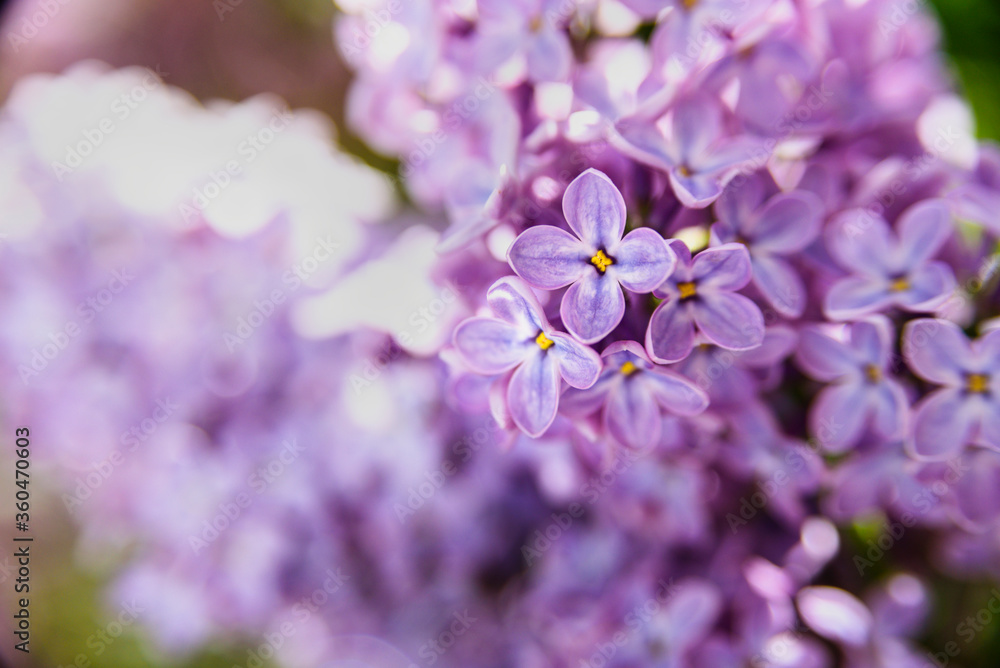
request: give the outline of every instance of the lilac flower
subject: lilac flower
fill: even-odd
[[[455,331],[454,344],[471,368],[482,374],[498,374],[513,370],[506,392],[507,407],[516,425],[532,437],[537,437],[546,431],[555,418],[559,400],[561,378],[574,388],[585,389],[596,383],[601,367],[600,359],[592,349],[577,342],[567,335],[553,330],[546,319],[538,302],[527,285],[511,276],[496,282],[488,291],[486,299],[496,318],[476,317],[465,320]]]
[[[907,323],[903,331],[903,355],[908,366],[919,376],[929,382],[944,386],[923,399],[915,409],[912,447],[917,456],[933,460],[946,460],[956,455],[969,443],[976,443],[1000,450],[1000,330],[992,330],[972,343],[955,323],[939,319],[919,319]]]
[[[838,340],[827,335],[818,327],[807,327],[801,332],[797,361],[808,375],[818,380],[832,384],[819,393],[810,412],[810,427],[825,449],[834,452],[840,452],[856,445],[868,426],[883,439],[898,437],[905,430],[908,401],[902,386],[887,374],[893,352],[893,329],[887,319],[879,317],[851,324],[849,342]]]
[[[662,428],[661,409],[684,416],[691,416],[702,412],[708,405],[708,396],[688,379],[670,370],[654,365],[638,342],[620,341],[610,345],[602,354],[604,370],[592,388],[576,391],[570,390],[563,397],[563,412],[587,415],[601,407],[604,430],[621,445],[636,449],[652,447],[659,442]]]
[[[897,225],[897,235],[893,234],[883,218],[862,210],[852,210],[839,215],[829,227],[826,239],[829,250],[838,263],[854,273],[831,286],[824,303],[824,311],[831,319],[848,320],[883,310],[892,306],[915,312],[932,311],[941,306],[951,295],[955,286],[954,273],[945,263],[931,261],[951,235],[952,227],[949,209],[943,200],[929,200],[912,206],[901,215]]]
[[[489,71],[494,70],[519,53],[525,58],[528,77],[534,82],[568,80],[574,62],[571,45],[562,25],[572,14],[565,11],[565,4],[560,0],[480,0],[477,4],[480,20],[480,40],[476,43],[475,56],[479,65]]]
[[[562,300],[560,312],[564,324],[569,332],[585,343],[596,342],[611,332],[621,321],[625,312],[625,301],[622,287],[638,293],[650,292],[663,282],[673,269],[676,259],[666,242],[658,233],[648,228],[639,228],[622,237],[625,228],[626,210],[622,195],[606,175],[590,168],[570,183],[563,197],[563,212],[574,236],[554,226],[538,226],[527,229],[514,241],[508,252],[509,263],[518,275],[536,288],[551,290],[570,285]]]
[[[762,312],[750,299],[734,292],[747,284],[751,277],[751,263],[746,247],[741,244],[733,243],[703,250],[692,259],[689,248],[681,241],[673,239],[669,244],[680,260],[678,268],[653,294],[664,300],[652,314],[646,336],[646,348],[651,358],[660,363],[676,362],[688,356],[694,346],[696,329],[710,342],[731,350],[746,350],[761,345],[764,335],[764,321]]]
[[[785,317],[796,318],[802,315],[806,303],[806,288],[799,274],[783,257],[799,253],[812,243],[819,233],[823,211],[822,204],[818,197],[805,191],[778,194],[764,201],[763,185],[760,179],[752,179],[737,190],[723,196],[715,205],[720,222],[712,227],[713,238],[719,243],[740,242],[747,245],[753,270],[752,282],[771,306]]]
[[[637,118],[619,120],[611,140],[618,149],[634,159],[667,172],[673,191],[683,205],[694,208],[705,208],[720,196],[724,186],[736,173],[739,167],[749,162],[755,149],[759,148],[758,142],[747,137],[728,137],[723,128],[722,109],[717,101],[701,97],[694,97],[679,101],[673,108],[668,132],[665,136],[659,128],[660,124]]]

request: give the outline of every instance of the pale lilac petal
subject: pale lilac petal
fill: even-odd
[[[963,391],[959,389],[947,388],[933,393],[922,401],[916,409],[913,422],[913,451],[917,456],[930,460],[946,460],[958,454],[971,439],[976,423],[976,413],[965,399]]]
[[[899,261],[903,267],[912,267],[923,263],[934,257],[953,232],[953,227],[949,205],[943,200],[935,199],[921,202],[907,209],[897,222],[899,241]]]
[[[515,326],[497,319],[476,317],[465,320],[456,328],[453,339],[455,346],[472,369],[478,373],[493,375],[509,370],[525,358],[530,352],[531,341],[526,341]]]
[[[907,396],[901,385],[891,380],[885,380],[869,390],[871,403],[873,410],[872,424],[873,430],[885,439],[892,439],[900,436],[904,433],[909,403]]]
[[[771,367],[778,364],[794,351],[798,342],[798,335],[795,330],[786,326],[776,325],[767,328],[761,346],[744,352],[739,355],[739,364],[753,368]]]
[[[528,67],[528,73],[533,81],[566,81],[569,76],[573,59],[571,47],[565,33],[560,30],[551,28],[540,31],[530,44],[526,54]]]
[[[691,155],[690,160],[691,167],[699,172],[717,177],[732,173],[739,167],[751,162],[756,155],[766,159],[768,155],[763,148],[763,142],[751,137],[732,137],[713,147],[708,151],[699,156]]]
[[[738,231],[745,235],[749,234],[756,222],[757,210],[764,204],[766,194],[764,178],[757,174],[753,174],[740,184],[739,188],[730,187],[720,198],[716,203],[715,210],[719,220],[733,230]]]
[[[667,604],[665,612],[674,650],[679,655],[682,650],[702,641],[714,625],[722,609],[723,600],[715,586],[706,581],[695,579],[688,579],[683,582]]]
[[[659,233],[649,228],[641,228],[631,231],[612,252],[615,264],[607,269],[621,285],[632,292],[643,293],[651,292],[662,283],[672,272],[676,263],[676,256]]]
[[[617,370],[608,370],[600,375],[595,384],[584,390],[579,390],[571,387],[561,395],[559,410],[568,415],[576,417],[585,417],[592,414],[605,404],[609,392],[613,390],[623,377]]]
[[[557,361],[554,355],[544,353],[539,349],[537,353],[531,356],[515,370],[511,378],[507,394],[507,406],[514,421],[520,429],[530,436],[537,437],[543,434],[554,421],[558,407],[560,384],[560,378]]]
[[[968,456],[963,466],[966,470],[959,481],[954,486],[954,491],[956,506],[960,513],[972,524],[982,529],[986,529],[1000,520],[1000,506],[997,502],[1000,489],[1000,454],[987,450],[981,450]]]
[[[722,117],[719,104],[707,97],[698,97],[682,100],[677,103],[673,111],[672,126],[674,141],[679,147],[682,159],[686,161],[703,156],[720,136],[722,129]]]
[[[752,267],[749,254],[745,245],[738,243],[732,243],[706,249],[700,252],[694,257],[692,265],[692,277],[697,283],[699,291],[706,287],[715,290],[732,291],[742,288],[750,281],[752,274]]]
[[[974,400],[973,406],[979,416],[979,430],[974,441],[978,444],[1000,451],[1000,397],[997,393],[1000,380],[994,376],[992,394],[987,397],[979,397]]]
[[[887,365],[893,342],[893,330],[890,321],[882,316],[874,316],[866,320],[857,322],[851,326],[851,344],[858,354],[858,362],[865,364],[872,364],[881,369]]]
[[[610,143],[623,154],[639,162],[667,172],[679,165],[680,158],[675,146],[669,145],[659,131],[652,124],[640,120],[636,121],[630,119],[621,121],[615,125],[615,131],[609,138]]]
[[[830,289],[824,301],[824,312],[831,320],[851,320],[880,311],[890,305],[893,301],[893,297],[886,280],[875,276],[857,275],[847,277],[836,282]]]
[[[798,609],[804,621],[818,634],[830,640],[859,648],[868,642],[872,630],[873,622],[872,615],[864,604],[854,596],[841,589],[825,586],[815,586],[802,589],[797,596]]]
[[[709,341],[729,350],[745,350],[757,347],[762,343],[764,335],[764,325],[763,314],[753,301],[742,295],[723,293],[704,294],[691,306],[694,319],[700,331]]]
[[[541,225],[529,228],[520,234],[511,245],[507,254],[509,264],[519,276],[536,288],[552,290],[567,286],[584,275],[584,271],[592,271],[593,267],[589,264],[589,258],[592,254],[584,243],[564,230],[548,225]]]
[[[802,315],[806,305],[807,296],[805,287],[798,273],[785,261],[779,258],[765,255],[759,255],[752,258],[753,278],[754,284],[770,305],[781,315],[788,318],[797,318]]]
[[[532,336],[538,332],[550,329],[549,325],[545,318],[540,304],[528,285],[518,278],[508,276],[500,279],[491,286],[486,295],[487,303],[493,313],[501,319],[516,326],[524,337]]]
[[[806,327],[800,333],[796,361],[807,375],[819,381],[830,382],[857,373],[857,359],[855,353],[849,346],[842,342],[827,336],[814,327]]]
[[[688,356],[693,348],[695,336],[695,327],[688,307],[675,300],[670,300],[660,304],[651,316],[646,336],[646,349],[652,359],[659,363],[669,363],[679,361]]]
[[[661,414],[655,400],[643,384],[632,378],[622,383],[609,397],[604,416],[606,429],[613,438],[622,445],[634,449],[645,449],[658,442],[662,427]]]
[[[564,325],[572,334],[585,343],[594,343],[610,333],[622,320],[625,309],[624,295],[618,282],[606,274],[602,275],[595,271],[586,274],[566,291],[561,304],[560,312]]]
[[[930,382],[953,386],[961,386],[964,382],[964,371],[970,368],[973,358],[968,339],[962,331],[955,323],[946,320],[925,318],[911,321],[904,326],[902,352],[907,365],[920,377]]]
[[[801,251],[814,241],[819,233],[823,212],[822,203],[816,195],[805,191],[800,191],[776,196],[769,200],[753,226],[745,232],[752,238],[754,248],[765,251],[786,254]]]
[[[827,228],[826,241],[828,249],[835,260],[846,269],[862,274],[881,276],[888,276],[891,272],[889,264],[893,247],[889,226],[882,218],[861,209],[855,209],[838,215]]]
[[[932,311],[943,305],[954,293],[956,284],[953,272],[949,266],[941,262],[931,262],[908,275],[909,288],[900,292],[895,295],[895,301],[899,306],[912,311]]]
[[[832,453],[842,452],[856,443],[861,436],[870,411],[866,393],[859,383],[850,382],[839,385],[832,385],[821,391],[814,402],[810,415],[810,428],[824,449]]]
[[[617,244],[621,238],[625,228],[626,210],[624,199],[614,183],[604,174],[594,169],[588,169],[573,180],[567,187],[563,197],[562,204],[564,215],[572,230],[583,240],[597,249],[607,249]]]
[[[571,386],[578,389],[586,389],[594,385],[600,373],[602,366],[601,360],[597,353],[588,346],[583,345],[573,339],[569,336],[558,332],[553,332],[548,335],[555,345],[549,352],[556,359],[561,377]]]
[[[653,368],[643,374],[638,380],[646,386],[646,390],[652,394],[663,408],[678,415],[691,416],[699,414],[705,410],[709,404],[708,396],[694,383],[681,375],[662,368]]]
[[[1000,371],[1000,328],[986,331],[976,342],[972,344],[975,356],[981,363],[983,369],[991,369]]]
[[[672,188],[676,196],[684,206],[697,209],[706,208],[722,194],[722,186],[715,177],[694,173],[683,174],[679,168],[669,170],[669,177]]]

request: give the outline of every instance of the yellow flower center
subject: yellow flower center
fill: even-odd
[[[637,371],[638,367],[634,363],[630,361],[626,361],[620,368],[620,372],[625,376],[629,376]]]
[[[686,177],[690,177],[693,173],[690,167],[684,164],[683,164],[678,167],[678,171],[682,176]]]
[[[989,388],[989,378],[988,374],[974,373],[967,376],[967,388],[968,392],[982,394],[987,392]]]
[[[893,292],[901,292],[910,289],[910,282],[904,277],[893,280],[889,289]]]
[[[590,259],[590,263],[596,267],[600,273],[604,273],[608,267],[614,264],[613,260],[606,255],[603,250],[598,250],[596,254]]]
[[[529,27],[530,31],[536,33],[540,31],[543,26],[543,17],[539,14],[531,18],[529,22]]]
[[[554,345],[554,341],[547,337],[544,332],[540,332],[537,337],[535,341],[538,346],[543,350],[547,350]]]
[[[690,282],[683,282],[676,284],[680,294],[680,299],[684,300],[695,296],[696,292],[696,283],[688,281]]]
[[[873,364],[868,364],[865,368],[865,374],[869,382],[873,383],[877,383],[881,380],[882,376],[881,371],[878,367]]]
[[[683,4],[685,8],[689,10],[694,8],[698,3],[698,0],[683,0]]]

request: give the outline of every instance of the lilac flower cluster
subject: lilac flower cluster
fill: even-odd
[[[357,67],[349,108],[354,129],[374,147],[400,159],[401,184],[418,205],[441,220],[440,277],[466,286],[461,296],[473,316],[460,323],[443,351],[455,407],[493,415],[513,452],[558,446],[598,481],[559,498],[569,510],[593,493],[578,524],[568,520],[538,534],[533,582],[544,592],[530,632],[547,648],[518,665],[833,665],[817,636],[839,646],[846,666],[920,666],[923,660],[905,636],[919,633],[930,593],[921,578],[856,554],[837,537],[872,518],[935,530],[927,555],[955,575],[1000,575],[1000,514],[993,512],[1000,492],[1000,353],[997,346],[996,205],[1000,196],[997,149],[977,143],[937,51],[936,26],[923,12],[908,12],[902,21],[890,0],[805,2],[602,0],[598,2],[410,3],[376,36]],[[671,574],[691,577],[689,593],[657,604],[659,620],[631,628],[630,606],[655,594],[657,578]],[[623,627],[626,635],[602,656],[590,655],[580,636],[614,639]],[[344,2],[341,36],[363,27],[366,14]],[[845,562],[863,577],[843,576]],[[780,641],[786,654],[766,653]]]

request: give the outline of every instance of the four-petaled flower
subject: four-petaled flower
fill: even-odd
[[[751,263],[746,247],[736,242],[702,250],[693,259],[687,246],[681,240],[672,240],[668,243],[680,260],[673,274],[653,293],[664,300],[652,314],[646,335],[646,349],[653,360],[660,363],[676,362],[688,356],[694,346],[696,329],[710,342],[731,350],[746,350],[759,346],[764,339],[764,316],[753,301],[734,292],[747,284],[751,277]]]
[[[916,454],[926,459],[945,460],[955,456],[970,442],[1000,450],[1000,330],[992,330],[971,343],[957,325],[947,320],[925,318],[908,322],[903,331],[903,355],[908,366],[921,378],[944,387],[930,394],[915,409],[912,447]]]
[[[509,263],[516,273],[534,287],[549,290],[570,286],[561,302],[560,315],[567,330],[586,344],[596,342],[611,332],[621,321],[625,312],[625,300],[622,287],[637,293],[649,293],[662,283],[674,268],[676,258],[661,235],[649,228],[639,228],[625,235],[626,210],[623,196],[605,174],[589,168],[568,185],[562,201],[564,215],[575,236],[557,227],[544,225],[532,227],[521,233],[508,250]]]
[[[832,384],[820,392],[814,402],[810,415],[810,427],[822,446],[829,452],[841,452],[855,445],[869,428],[885,440],[901,436],[906,427],[908,400],[903,387],[888,375],[893,349],[893,332],[891,324],[882,316],[851,324],[848,342],[827,336],[819,327],[809,326],[801,331],[796,359],[804,371],[812,378]]]
[[[563,397],[562,412],[576,416],[586,416],[603,407],[602,419],[605,432],[622,445],[636,450],[654,446],[659,442],[662,428],[661,408],[669,412],[684,416],[695,415],[705,410],[709,403],[707,395],[690,380],[670,370],[653,364],[639,343],[632,341],[620,341],[609,345],[602,354],[604,361],[604,370],[595,384],[587,390],[569,390]]]
[[[724,195],[714,206],[720,221],[711,229],[715,243],[740,242],[746,245],[750,254],[753,272],[752,279],[754,285],[771,306],[783,316],[793,318],[801,316],[806,304],[806,289],[799,274],[784,257],[804,250],[819,234],[823,211],[822,204],[818,197],[807,191],[777,194],[764,201],[763,183],[754,178],[738,189]]]
[[[953,228],[948,204],[941,200],[928,200],[912,206],[901,214],[897,227],[898,239],[885,220],[864,210],[853,210],[839,215],[828,228],[827,245],[835,260],[853,274],[835,283],[826,296],[824,310],[828,317],[835,320],[851,320],[895,306],[908,311],[921,312],[934,311],[947,301],[955,288],[954,274],[947,264],[931,260],[951,235]]]
[[[556,417],[561,389],[560,378],[574,388],[585,389],[595,384],[601,369],[601,362],[596,352],[566,334],[554,331],[543,314],[541,306],[526,284],[514,277],[505,277],[493,284],[487,293],[486,300],[495,317],[474,317],[461,322],[454,333],[454,345],[470,368],[479,373],[492,375],[513,371],[509,376],[505,376],[507,408],[515,424],[529,436],[538,437],[546,431]]]

